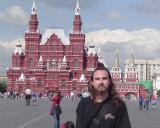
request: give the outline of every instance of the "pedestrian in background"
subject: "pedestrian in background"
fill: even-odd
[[[32,94],[32,100],[34,107],[36,105],[37,99],[37,95],[34,91]]]
[[[30,106],[31,94],[32,90],[31,92],[31,89],[26,89],[25,92],[25,96],[26,106]]]
[[[60,115],[62,112],[60,104],[61,98],[59,90],[55,90],[52,98],[51,99],[51,104],[52,102],[50,110],[50,115],[54,116],[53,117],[54,127],[52,128],[59,128],[60,126]]]
[[[144,100],[142,96],[140,96],[139,99],[139,110],[143,110],[143,106]]]
[[[151,101],[152,110],[155,110],[156,106],[156,100],[157,102],[156,96],[153,95]]]
[[[145,102],[146,110],[150,109],[149,108],[149,102],[150,102],[148,97],[147,96]]]

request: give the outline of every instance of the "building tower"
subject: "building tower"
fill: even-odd
[[[19,69],[21,69],[22,66],[23,68],[24,63],[23,63],[25,55],[21,44],[20,45],[20,41],[18,41],[18,45],[17,43],[15,50],[12,55],[12,67]]]
[[[77,4],[75,10],[75,14],[73,24],[73,29],[71,33],[69,35],[70,45],[70,49],[72,49],[72,55],[74,55],[70,60],[69,64],[70,66],[71,71],[75,72],[74,73],[74,77],[79,78],[77,77],[80,77],[75,75],[79,73],[77,72],[84,69],[84,47],[85,39],[85,35],[82,31],[82,23],[80,13],[80,9],[78,0],[77,0]]]
[[[131,56],[129,64],[125,66],[125,74],[124,81],[127,82],[138,82],[138,74],[135,63],[134,62],[134,58],[133,51],[131,51]]]
[[[114,64],[110,72],[111,72],[111,75],[114,82],[122,82],[122,73],[119,62],[118,50],[115,51],[116,53]]]
[[[25,55],[26,53],[25,60],[25,65],[24,65],[28,70],[28,71],[33,69],[37,64],[39,59],[40,54],[38,53],[40,52],[39,49],[40,46],[39,46],[41,39],[42,35],[39,32],[38,27],[39,21],[38,23],[37,12],[36,14],[37,9],[35,3],[35,1],[33,1],[32,10],[31,8],[31,13],[30,17],[29,24],[27,31],[25,34]]]

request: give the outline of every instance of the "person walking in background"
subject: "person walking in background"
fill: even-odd
[[[142,96],[140,96],[139,99],[139,110],[143,110],[143,104],[144,100]]]
[[[31,93],[31,89],[26,89],[25,92],[25,96],[26,106],[30,106]]]
[[[61,98],[60,91],[59,90],[55,90],[55,91],[52,98],[51,99],[52,104],[51,107],[50,111],[50,115],[52,115],[54,120],[54,127],[52,128],[59,128],[60,126],[60,115],[62,112],[60,104]]]
[[[77,113],[76,124],[76,128],[131,128],[131,126],[126,106],[124,102],[119,96],[114,87],[114,83],[112,82],[111,75],[108,69],[104,67],[97,67],[99,68],[95,69],[91,76],[91,81],[89,85],[88,86],[88,90],[90,93],[92,95],[86,98],[82,98],[78,105],[76,112]]]
[[[155,110],[156,106],[156,99],[157,101],[156,96],[153,95],[151,100],[152,110]]]
[[[150,109],[149,108],[149,102],[150,102],[148,97],[146,97],[145,102],[146,110]]]
[[[37,101],[37,95],[34,91],[32,94],[32,99],[34,107],[35,106]]]

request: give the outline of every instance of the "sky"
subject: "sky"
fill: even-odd
[[[114,60],[115,53],[115,49],[119,49],[119,56],[122,67],[124,66],[124,61],[129,58],[129,52],[132,48],[136,59],[149,59],[160,58],[160,10],[159,6],[160,4],[160,0],[79,0],[80,8],[80,13],[82,20],[83,24],[82,28],[86,36],[86,44],[93,42],[95,46],[100,47],[105,60],[108,65],[112,65]],[[5,69],[11,66],[11,55],[14,50],[17,39],[23,39],[25,31],[27,30],[29,18],[31,11],[33,0],[0,0],[0,73],[5,73]],[[68,35],[72,29],[72,24],[75,11],[76,0],[35,0],[37,11],[39,23],[39,31],[43,34],[47,28],[59,28],[64,29],[66,35]]]

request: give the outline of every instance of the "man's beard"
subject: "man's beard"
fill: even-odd
[[[98,94],[102,94],[107,93],[107,89],[108,90],[104,85],[99,85],[101,86],[97,87],[96,92]]]

